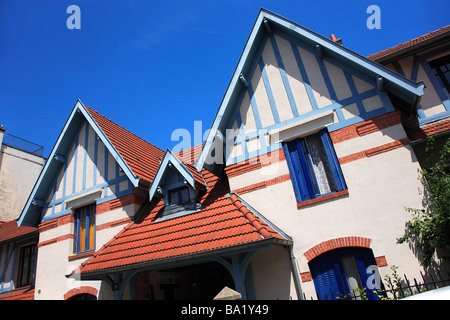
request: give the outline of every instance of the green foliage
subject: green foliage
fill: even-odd
[[[400,276],[399,276],[397,272],[398,266],[393,265],[390,267],[392,271],[392,276],[386,274],[384,278],[387,286],[388,287],[387,291],[391,291],[393,295],[393,299],[396,300],[404,297],[404,294],[401,285],[402,280]],[[391,300],[391,298],[387,297],[383,297],[382,300]]]
[[[434,140],[431,136],[427,141],[426,152],[427,157],[425,168],[420,171],[421,175],[421,181],[425,190],[423,201],[424,209],[406,208],[404,209],[412,214],[413,218],[406,222],[406,229],[405,233],[402,237],[397,239],[397,243],[403,243],[407,241],[417,241],[417,245],[423,251],[423,258],[422,265],[428,267],[433,260],[436,249],[442,249],[445,253],[450,253],[450,139],[448,139],[443,148],[437,161],[433,163]]]

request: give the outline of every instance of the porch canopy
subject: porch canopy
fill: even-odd
[[[201,172],[208,187],[200,202],[202,207],[198,211],[170,219],[158,219],[164,213],[164,201],[157,198],[143,204],[131,223],[68,276],[82,280],[106,280],[112,286],[115,299],[121,299],[125,287],[131,278],[139,272],[147,270],[159,270],[214,261],[221,263],[230,273],[235,283],[235,288],[245,300],[245,276],[247,268],[253,256],[259,249],[273,246],[292,247],[292,239],[246,203],[238,195],[229,193],[228,181],[226,177],[219,178],[205,169]]]

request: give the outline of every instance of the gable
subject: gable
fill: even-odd
[[[169,150],[167,150],[165,155],[162,160],[151,186],[149,190],[149,199],[151,200],[155,195],[162,196],[161,191],[164,190],[176,188],[186,184],[187,185],[194,189],[199,188],[204,189],[206,188],[206,184],[200,172],[198,172],[189,164],[183,163]]]
[[[67,214],[71,213],[74,208],[85,205],[94,201],[98,204],[129,194],[133,191],[133,185],[110,152],[89,123],[85,120],[79,127],[66,154],[60,156],[62,163],[52,186],[48,191],[48,195],[42,207],[41,218],[42,222]]]
[[[333,117],[328,129],[332,131],[373,117],[393,110],[387,91],[404,101],[414,110],[423,91],[423,83],[415,83],[363,57],[340,45],[286,19],[262,9],[258,16],[218,111],[215,118],[196,167],[200,171],[204,166],[215,165],[210,161],[212,152],[216,147],[214,142],[220,133],[226,137],[226,145],[225,160],[227,165],[245,160],[280,148],[279,143],[272,143],[268,132],[317,116],[322,113],[332,111]],[[226,129],[233,129],[233,134],[226,134]]]
[[[69,117],[37,181],[31,192],[18,220],[18,225],[36,226],[44,219],[50,219],[69,213],[71,207],[83,202],[80,198],[87,197],[83,200],[97,201],[97,204],[132,192],[133,188],[142,185],[148,186],[153,179],[161,155],[163,151],[131,133],[84,105],[78,100]],[[76,198],[78,202],[70,202]]]
[[[227,127],[235,130],[234,143],[230,143],[226,160],[227,165],[238,162],[279,149],[281,145],[269,137],[270,133],[286,126],[332,111],[332,119],[327,128],[331,131],[392,111],[393,107],[385,91],[377,89],[376,78],[371,79],[362,74],[358,74],[349,68],[330,58],[319,56],[315,48],[307,45],[280,32],[279,34],[271,33],[261,46],[260,54],[256,57],[256,61],[245,77],[247,81],[246,85],[236,103],[230,107],[233,111]]]

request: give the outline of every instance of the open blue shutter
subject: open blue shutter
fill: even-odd
[[[302,164],[302,159],[304,163],[304,155],[301,153],[302,151],[299,139],[296,139],[287,143],[283,143],[284,150],[290,173],[291,179],[293,183],[296,196],[297,202],[308,200],[311,198],[308,189],[307,185]]]
[[[367,272],[367,268],[372,265],[376,265],[376,262],[370,249],[360,249],[362,248],[357,249],[355,248],[354,256],[358,269],[361,279],[363,285],[366,289],[367,296],[369,300],[379,300],[379,297],[377,295],[367,288],[367,283],[368,277]]]
[[[296,176],[295,171],[287,143],[282,142],[284,143],[282,144],[286,160],[290,174],[291,179],[294,190],[295,195],[298,202],[301,201],[298,199],[301,199],[300,192],[297,179],[297,174]]]
[[[325,259],[322,256],[319,260],[311,262],[310,268],[314,283],[318,299],[321,300],[334,300],[340,295],[340,291],[338,281],[336,277],[336,271],[334,259],[330,258]]]
[[[347,187],[341,170],[340,165],[334,150],[333,144],[329,136],[327,129],[322,129],[319,133],[323,143],[327,157],[329,161],[331,169],[333,173],[338,191],[342,190],[347,189]]]

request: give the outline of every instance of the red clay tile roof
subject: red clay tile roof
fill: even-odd
[[[175,153],[177,157],[181,159],[182,162],[191,164],[192,165],[194,164],[200,155],[201,152],[204,144],[203,143],[198,145],[197,145],[185,150],[182,150],[176,153]]]
[[[32,227],[22,226],[18,227],[16,220],[13,220],[9,221],[0,223],[0,243],[11,239],[29,234],[34,233],[38,234],[38,228]]]
[[[21,288],[6,292],[0,294],[0,300],[33,300],[34,298],[34,288],[28,287],[24,288]]]
[[[96,111],[87,106],[86,108],[104,133],[116,149],[133,172],[140,177],[149,183],[152,182],[157,171],[161,160],[164,156],[165,152],[141,138],[137,136],[100,114]]]
[[[450,25],[436,30],[429,33],[395,46],[384,50],[374,54],[368,56],[367,58],[375,61],[381,59],[390,55],[399,53],[401,51],[417,45],[423,44],[425,41],[430,40],[436,37],[444,34],[450,31]]]
[[[74,273],[102,272],[121,267],[129,267],[135,264],[150,263],[162,263],[175,257],[179,258],[184,256],[252,243],[268,239],[284,241],[289,240],[284,238],[244,206],[235,195],[228,196],[229,186],[227,178],[218,178],[204,168],[203,173],[209,188],[201,200],[202,208],[199,212],[159,222],[155,221],[162,213],[164,205],[162,200],[156,200],[141,219],[128,225],[108,243],[98,250],[94,256],[84,262]]]

